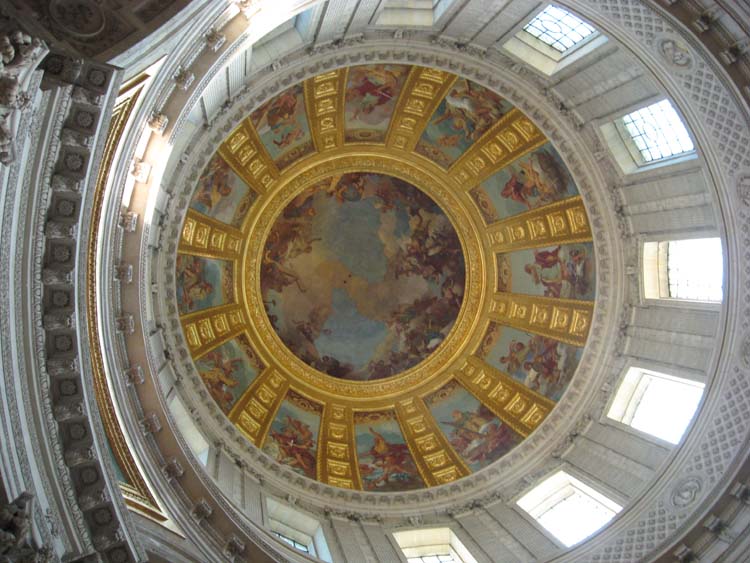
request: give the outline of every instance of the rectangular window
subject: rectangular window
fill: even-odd
[[[712,238],[676,240],[644,243],[643,250],[643,268],[644,296],[648,299],[669,299],[720,303],[723,299],[723,255],[720,237]]]
[[[543,42],[562,54],[592,37],[596,34],[596,30],[590,25],[569,12],[556,6],[549,5],[529,22],[523,29],[524,32]]]
[[[620,119],[618,130],[624,133],[623,137],[638,164],[643,165],[680,156],[694,151],[694,146],[686,127],[670,102],[666,99],[630,113]]]
[[[692,420],[703,394],[704,384],[640,368],[632,367],[627,372],[616,392],[607,416],[612,419],[673,444],[679,443],[687,427]]]
[[[394,532],[393,536],[406,558],[408,563],[476,563],[476,559],[471,554],[450,528],[432,528],[426,529]]]
[[[560,470],[539,484],[517,501],[517,504],[567,547],[572,546],[587,538],[604,526],[621,510],[621,506],[589,486],[564,471]]]

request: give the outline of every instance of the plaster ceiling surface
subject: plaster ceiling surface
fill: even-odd
[[[373,64],[338,68],[293,85],[259,105],[227,135],[198,178],[183,225],[175,263],[176,306],[195,367],[215,404],[254,446],[301,475],[337,487],[374,492],[395,492],[447,484],[488,467],[529,436],[556,406],[576,371],[588,334],[597,291],[591,228],[579,191],[562,157],[533,122],[499,94],[470,80],[442,70],[407,64]]]

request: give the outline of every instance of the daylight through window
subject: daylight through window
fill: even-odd
[[[669,241],[667,248],[667,270],[670,298],[709,301],[721,302],[723,297],[723,258],[720,238],[708,238],[706,239],[693,239],[674,241]]]
[[[669,101],[665,99],[659,102],[632,112],[622,118],[622,123],[639,153],[644,163],[648,163],[673,157],[693,151],[694,145],[687,130],[679,116]]]
[[[293,539],[286,536],[278,532],[273,532],[275,536],[276,536],[280,539],[294,548],[300,551],[305,553],[309,553],[309,548],[308,546],[298,542]]]
[[[613,501],[564,471],[558,471],[518,500],[517,504],[532,516],[546,529],[561,541],[568,548],[588,537],[605,525],[620,511],[621,507]]]
[[[549,5],[524,27],[524,31],[537,38],[561,53],[565,52],[595,34],[596,29],[572,14],[558,7]]]
[[[703,394],[704,384],[660,373],[632,367],[626,374],[616,393],[607,416],[634,428],[674,444],[679,442],[693,417]]]

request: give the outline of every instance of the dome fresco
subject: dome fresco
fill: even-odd
[[[287,206],[274,224],[264,247],[261,278],[263,300],[271,323],[285,345],[308,365],[333,377],[356,380],[374,380],[400,373],[420,362],[445,339],[459,311],[464,289],[464,261],[458,238],[445,214],[431,199],[406,182],[384,175],[354,173],[328,179],[304,191]]]
[[[361,65],[328,72],[288,88],[265,102],[236,126],[209,160],[197,182],[183,228],[176,264],[177,305],[195,366],[216,404],[256,447],[300,475],[335,486],[377,492],[398,492],[448,483],[491,465],[530,435],[560,400],[577,368],[588,333],[596,290],[594,251],[588,219],[575,183],[557,151],[526,116],[497,94],[467,79],[429,68],[403,65]]]

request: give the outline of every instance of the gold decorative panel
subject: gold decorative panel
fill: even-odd
[[[440,70],[421,67],[413,67],[404,87],[393,115],[386,140],[386,146],[403,151],[412,151],[415,146],[431,115],[436,109],[456,79],[456,76]]]
[[[551,245],[590,241],[592,236],[588,218],[580,196],[576,196],[517,215],[490,225],[487,230],[494,252],[509,252],[515,250]]]
[[[502,324],[515,327],[529,332],[549,337],[576,346],[583,346],[587,338],[593,312],[593,302],[587,301],[578,301],[500,292],[496,293],[490,305],[490,318]]]
[[[469,474],[469,470],[450,445],[446,437],[433,418],[421,398],[414,397],[396,402],[396,412],[404,435],[409,445],[421,476],[428,486],[447,484]]]
[[[322,429],[318,449],[318,476],[321,481],[336,486],[349,489],[360,489],[361,485],[357,463],[355,441],[353,429],[353,414],[351,408],[343,404],[328,403],[323,413]]]
[[[267,368],[257,377],[241,400],[230,412],[229,417],[245,435],[258,447],[262,447],[274,417],[289,387],[289,382],[276,368]]]
[[[224,223],[205,216],[189,208],[180,239],[180,252],[215,258],[232,260],[239,257],[243,239],[242,233]]]
[[[346,83],[346,69],[341,69],[311,78],[305,84],[305,97],[311,130],[315,146],[318,151],[326,151],[334,149],[342,145],[344,141],[344,127],[343,123],[344,105],[344,91]]]
[[[195,359],[240,333],[246,326],[245,316],[241,307],[235,304],[201,311],[182,317],[183,330],[190,350]]]
[[[499,417],[502,421],[524,437],[528,436],[544,419],[554,406],[555,402],[533,391],[507,374],[502,373],[478,358],[471,355],[456,373],[457,379]]]
[[[455,182],[464,189],[470,189],[482,181],[530,151],[544,144],[547,140],[539,129],[521,112],[514,108],[504,116],[476,143],[471,147],[451,166],[448,173]]]
[[[247,117],[230,135],[220,146],[219,153],[239,176],[257,193],[262,193],[271,188],[279,177],[279,172],[275,164],[267,153],[261,142],[257,133]]]

